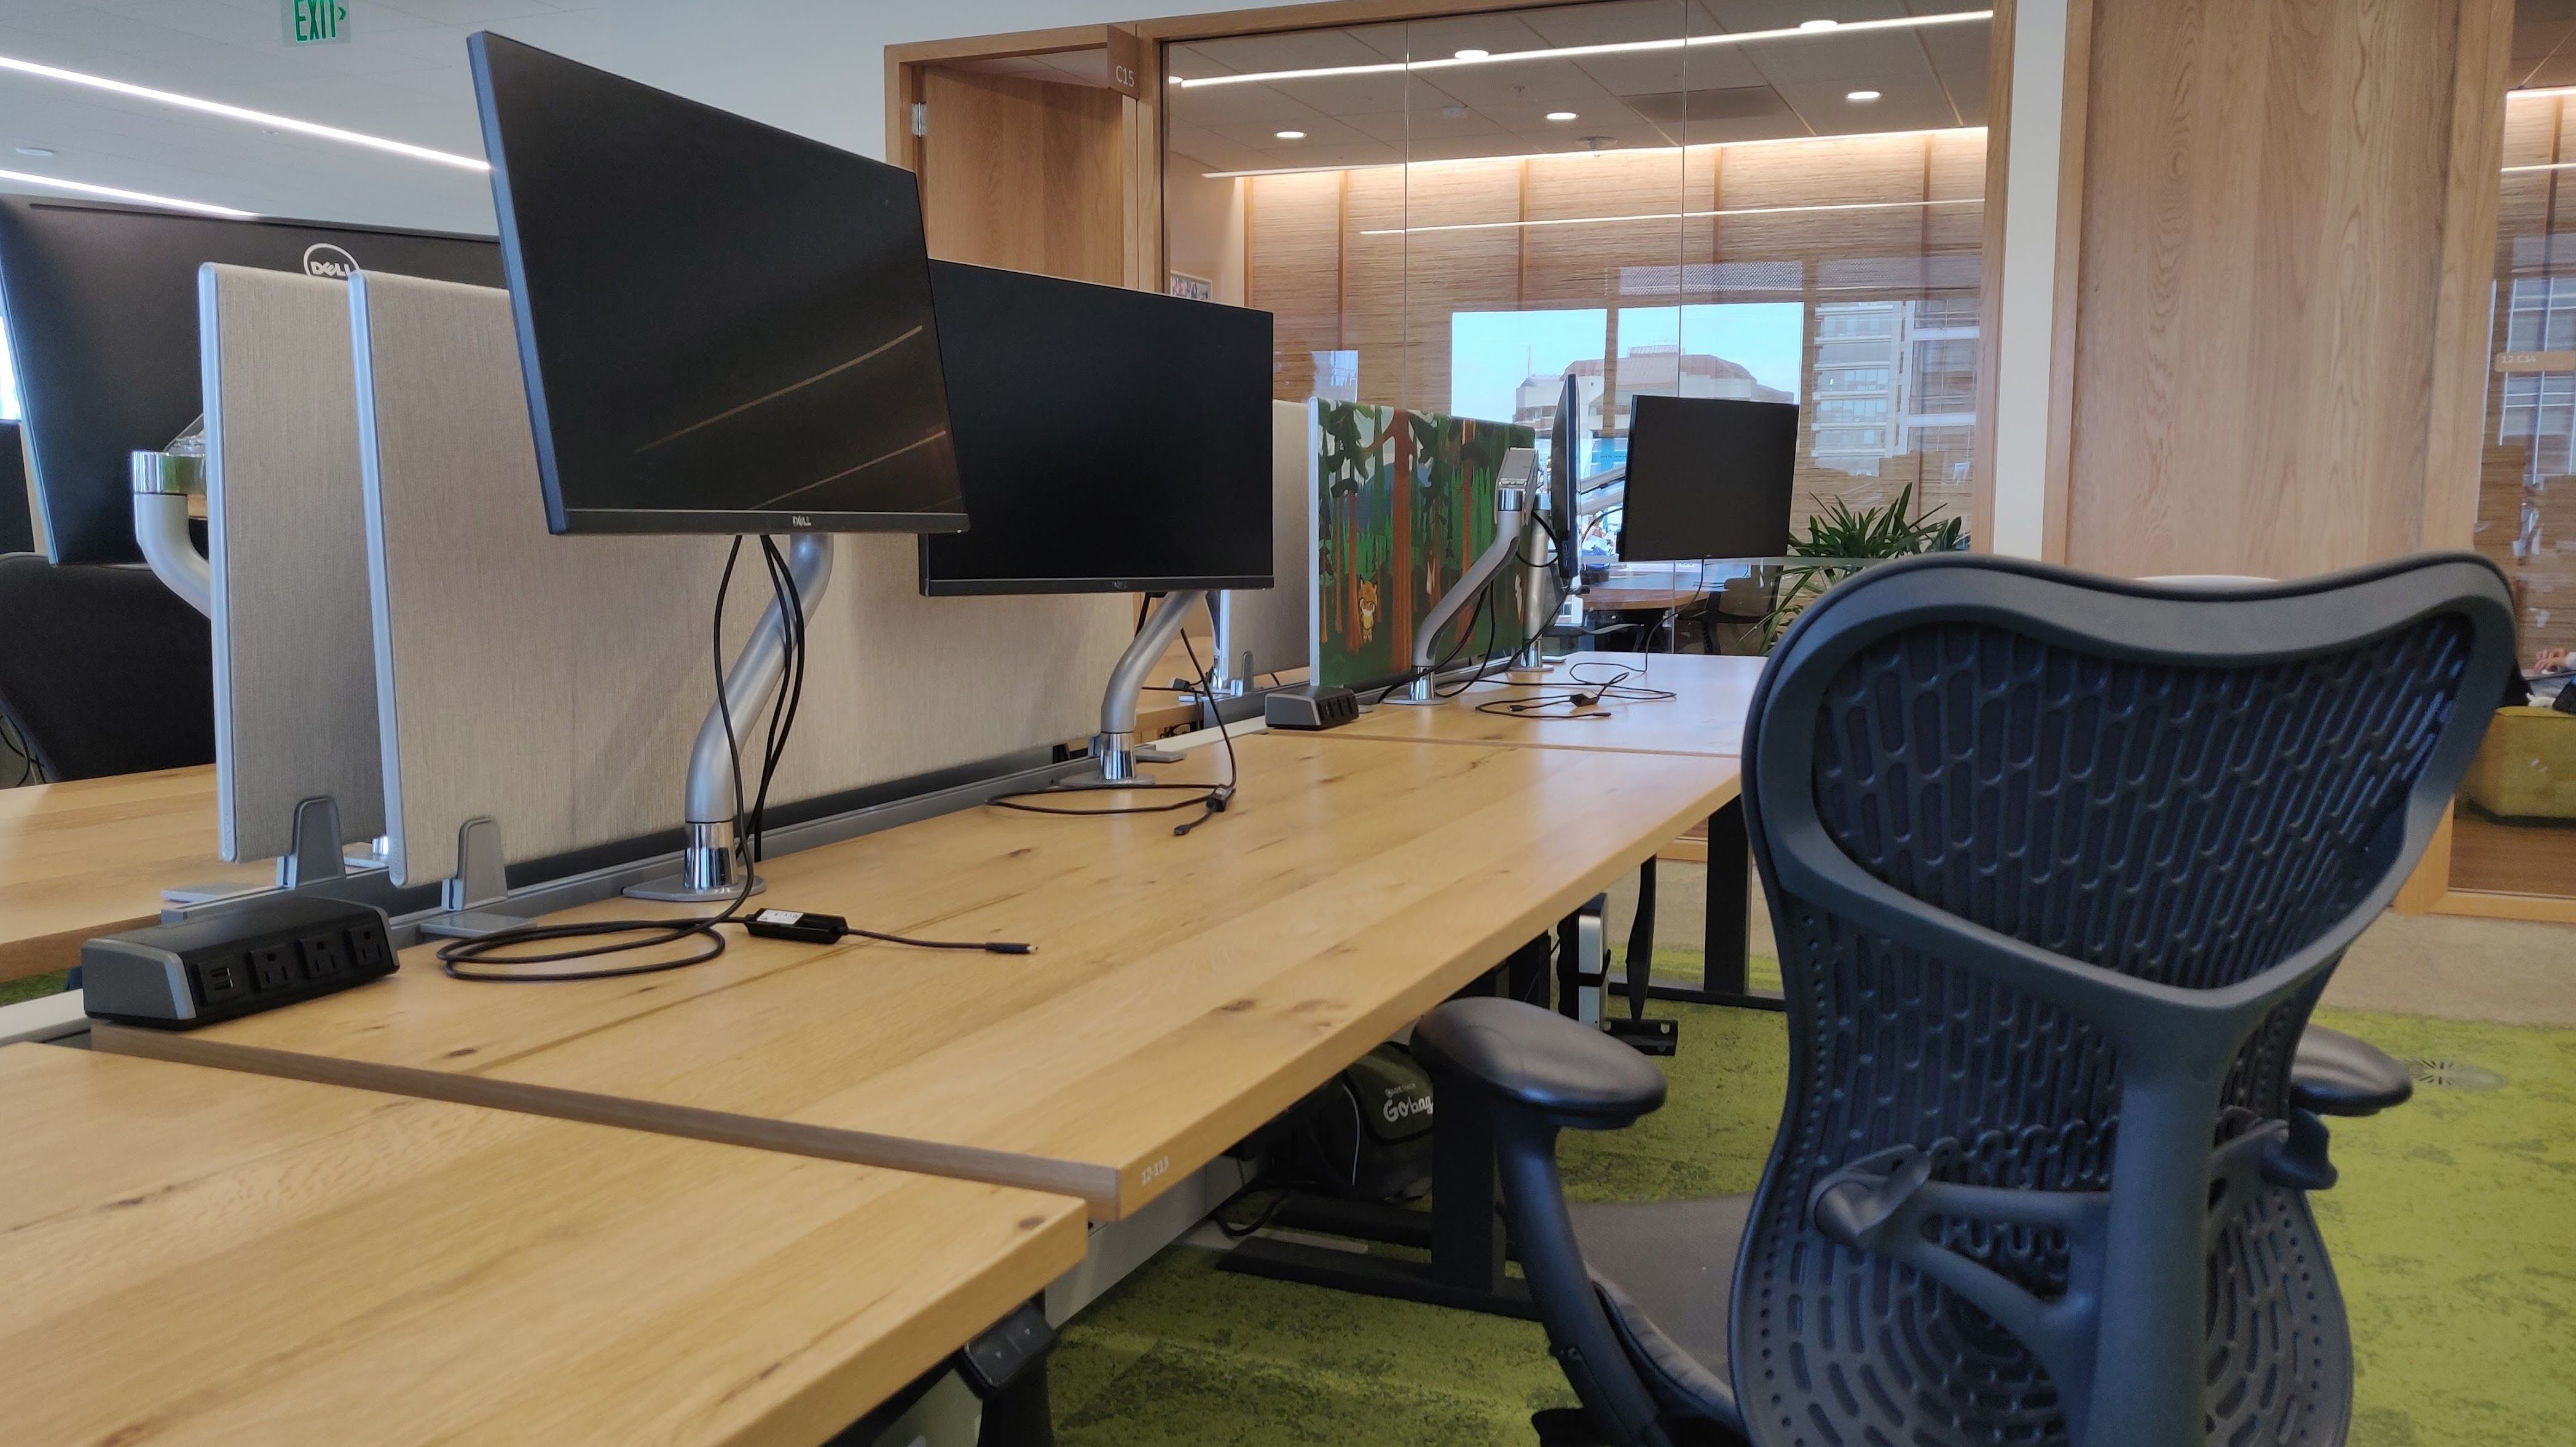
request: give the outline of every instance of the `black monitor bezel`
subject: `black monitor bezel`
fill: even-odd
[[[845,512],[798,510],[709,510],[566,508],[563,503],[543,374],[539,366],[533,322],[526,307],[517,304],[528,292],[504,150],[492,97],[486,45],[496,40],[570,65],[582,63],[487,31],[468,36],[469,66],[491,180],[504,273],[513,299],[512,318],[530,415],[549,532],[555,535],[612,534],[685,535],[835,533],[914,534],[963,532],[969,526],[966,512]],[[807,146],[825,143],[646,85],[674,103],[775,133]],[[600,70],[633,86],[644,83]]]

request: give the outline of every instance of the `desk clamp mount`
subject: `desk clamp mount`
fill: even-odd
[[[1092,769],[1059,782],[1061,788],[1121,788],[1153,782],[1136,769],[1140,762],[1172,762],[1174,757],[1139,748],[1136,736],[1139,695],[1149,673],[1179,633],[1188,614],[1208,597],[1205,589],[1184,589],[1168,592],[1144,622],[1112,671],[1103,701],[1101,730],[1089,742]]]
[[[684,788],[684,841],[679,871],[626,888],[627,897],[664,902],[722,903],[743,892],[743,875],[751,868],[734,830],[737,813],[733,760],[735,748],[751,751],[750,728],[780,683],[786,663],[786,627],[782,609],[773,597],[725,678],[723,710],[711,706],[694,742]],[[809,623],[828,585],[833,565],[833,545],[828,534],[795,534],[788,544],[788,566],[797,590],[804,619]],[[729,747],[725,724],[729,710],[737,743]],[[748,892],[761,893],[764,884],[754,875]]]
[[[1524,541],[1528,523],[1529,492],[1525,485],[1530,464],[1526,449],[1514,449],[1516,456],[1508,458],[1496,491],[1496,535],[1455,584],[1432,607],[1414,633],[1409,661],[1410,681],[1386,698],[1387,703],[1425,706],[1438,700],[1435,675],[1440,634],[1493,580]]]

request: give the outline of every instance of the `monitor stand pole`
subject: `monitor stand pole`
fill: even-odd
[[[1090,741],[1093,769],[1060,782],[1059,788],[1118,788],[1152,782],[1136,771],[1139,758],[1136,735],[1139,694],[1149,673],[1181,630],[1186,615],[1208,597],[1205,589],[1185,589],[1168,592],[1144,623],[1113,670],[1103,699],[1101,731]]]
[[[755,754],[753,722],[780,682],[786,659],[786,634],[782,608],[773,597],[725,679],[724,696],[737,744],[729,750],[724,712],[712,707],[695,740],[685,783],[685,841],[679,874],[654,878],[624,890],[628,897],[669,902],[711,903],[729,900],[742,892],[743,874],[750,866],[735,835],[734,749]],[[829,534],[795,534],[788,545],[788,565],[809,623],[830,579],[834,548]],[[752,894],[764,887],[755,875],[749,885]]]
[[[1527,520],[1525,491],[1517,485],[1504,483],[1496,491],[1497,527],[1492,541],[1426,615],[1416,631],[1409,660],[1410,680],[1383,701],[1396,704],[1421,705],[1436,702],[1434,670],[1440,631],[1489,584],[1523,540]]]

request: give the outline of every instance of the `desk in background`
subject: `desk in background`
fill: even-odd
[[[0,1049],[0,1095],[12,1103],[12,1127],[0,1158],[0,1390],[10,1443],[35,1447],[116,1441],[309,1447],[423,1444],[770,1444],[813,1447],[898,1391],[1082,1258],[1081,1206],[1071,1199],[494,1111],[24,1043]]]
[[[218,856],[215,773],[210,765],[164,771],[0,790],[0,981],[76,966],[80,944],[87,937],[158,922],[164,887],[204,883],[256,885],[274,881],[274,861],[228,864]]]

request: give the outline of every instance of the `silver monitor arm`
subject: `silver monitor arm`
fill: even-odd
[[[693,745],[684,791],[685,841],[679,874],[652,879],[624,891],[630,897],[661,901],[707,903],[730,899],[742,890],[742,871],[749,868],[736,837],[735,753],[755,753],[753,722],[780,682],[786,662],[786,623],[778,601],[772,598],[725,679],[723,709],[711,707]],[[833,562],[832,538],[823,534],[797,534],[788,545],[787,560],[805,618],[809,623],[830,579]],[[731,714],[734,743],[728,745],[726,714]],[[763,884],[754,876],[749,891],[759,893]]]
[[[161,452],[137,451],[130,454],[130,485],[133,526],[139,546],[157,578],[202,615],[212,618],[211,563],[192,541],[188,498],[207,493],[205,447],[201,417]]]
[[[1067,787],[1114,787],[1151,782],[1136,770],[1138,755],[1136,733],[1139,696],[1148,674],[1180,632],[1187,614],[1208,597],[1205,589],[1185,589],[1168,592],[1145,621],[1113,669],[1103,700],[1101,730],[1090,742],[1093,770],[1064,782]]]
[[[1496,529],[1494,539],[1424,617],[1411,644],[1409,683],[1386,701],[1405,704],[1433,703],[1438,634],[1487,586],[1525,539],[1528,515],[1528,458],[1508,457],[1496,493]],[[1527,449],[1514,449],[1515,454],[1527,453]]]

